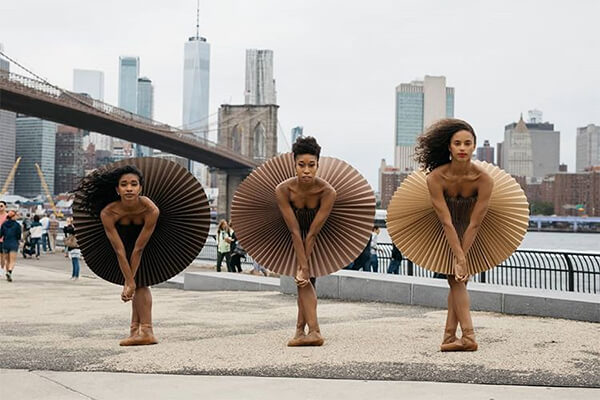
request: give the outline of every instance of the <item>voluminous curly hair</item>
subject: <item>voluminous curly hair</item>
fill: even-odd
[[[317,160],[319,159],[320,155],[321,148],[314,137],[309,136],[307,137],[299,137],[293,145],[292,150],[295,160],[300,154],[310,154],[316,156]]]
[[[449,148],[452,136],[458,131],[465,130],[472,134],[476,143],[476,135],[474,130],[470,124],[460,119],[449,118],[440,120],[431,125],[424,133],[417,138],[417,145],[415,148],[415,159],[426,171],[430,172],[440,166],[450,162],[450,152]]]
[[[138,176],[140,184],[143,188],[144,181],[142,172],[135,165],[127,165],[117,168],[109,169],[101,167],[82,179],[79,185],[74,191],[81,210],[87,212],[98,219],[102,209],[111,203],[120,199],[116,191],[120,178],[126,174],[134,174]]]

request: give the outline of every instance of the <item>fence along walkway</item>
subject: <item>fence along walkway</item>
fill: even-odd
[[[488,271],[475,275],[472,279],[476,282],[512,286],[586,293],[600,293],[600,254],[535,250],[517,250],[514,254],[498,266]],[[426,277],[433,277],[433,272],[427,270],[404,258],[400,265],[399,274],[404,275]],[[387,273],[388,266],[391,260],[392,243],[378,243],[378,273]],[[217,253],[215,243],[207,243],[197,258],[203,260],[215,262]],[[248,255],[241,264],[252,265],[253,259]]]

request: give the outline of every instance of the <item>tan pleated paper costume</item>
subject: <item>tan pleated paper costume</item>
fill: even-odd
[[[139,168],[145,178],[141,194],[151,199],[159,209],[160,213],[155,229],[144,250],[139,268],[135,276],[136,286],[141,287],[154,285],[167,280],[176,275],[190,265],[204,246],[210,226],[210,211],[207,197],[201,185],[195,177],[180,165],[164,159],[146,157],[123,160],[103,167],[109,169],[117,168],[126,165],[134,165]],[[92,271],[105,280],[123,286],[124,279],[118,264],[115,252],[107,237],[101,221],[80,208],[82,193],[76,193],[73,207],[76,235],[83,257]],[[136,233],[125,227],[118,228],[119,233],[128,254],[133,248],[141,226]]]
[[[286,153],[269,160],[251,173],[240,185],[234,196],[231,213],[233,227],[240,242],[246,251],[260,264],[278,274],[295,276],[297,264],[290,233],[277,205],[275,190],[278,184],[296,175],[293,153]],[[309,273],[312,278],[331,274],[352,262],[362,251],[370,238],[374,221],[375,207],[375,197],[372,189],[364,177],[355,169],[344,161],[329,157],[320,157],[317,176],[331,184],[335,190],[337,195],[333,208],[327,220],[316,238],[314,249],[309,260]],[[303,211],[308,209],[299,209],[296,213],[300,226],[309,225],[314,213]]]
[[[408,176],[394,194],[387,211],[387,229],[392,240],[405,257],[422,267],[432,271],[453,276],[453,253],[446,239],[443,228],[433,208],[426,181],[426,174],[422,171],[417,171]],[[474,161],[490,175],[494,183],[487,213],[481,225],[474,242],[467,255],[468,272],[472,275],[493,268],[509,257],[519,246],[527,230],[529,218],[528,202],[524,193],[519,184],[508,173],[487,162]],[[471,211],[476,201],[476,197],[466,198],[445,198],[460,240],[469,221]]]

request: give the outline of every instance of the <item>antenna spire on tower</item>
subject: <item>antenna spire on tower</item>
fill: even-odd
[[[196,37],[198,40],[199,36],[199,0],[197,0],[197,16],[196,33]]]

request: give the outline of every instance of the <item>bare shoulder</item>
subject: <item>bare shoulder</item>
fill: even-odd
[[[324,196],[331,195],[336,196],[336,193],[337,194],[335,189],[330,183],[325,180],[321,178],[317,177],[316,179],[321,188],[321,191]]]
[[[103,222],[108,221],[112,221],[116,222],[121,215],[119,212],[118,207],[118,201],[114,201],[105,206],[102,210],[100,214],[100,218]]]
[[[160,212],[159,208],[156,205],[151,199],[145,196],[140,196],[140,200],[141,200],[146,209],[146,213],[150,215],[158,215]]]
[[[275,191],[278,194],[287,194],[289,191],[291,183],[293,182],[295,178],[294,177],[284,180],[276,186]]]
[[[477,183],[480,188],[489,188],[493,187],[493,178],[482,168],[476,164],[472,164],[473,170],[476,176]]]
[[[441,184],[445,174],[445,170],[444,172],[445,166],[443,165],[441,166],[436,168],[428,174],[426,176],[426,181],[428,185],[428,186],[437,185]]]

